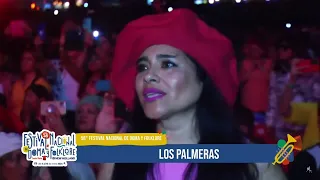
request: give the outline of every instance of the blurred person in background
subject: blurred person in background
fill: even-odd
[[[96,122],[98,116],[103,106],[103,98],[99,96],[91,95],[82,98],[77,106],[76,117],[76,121],[75,125],[77,132],[82,133],[93,133],[95,132]]]
[[[25,154],[24,156],[21,152],[21,145],[22,139],[21,135],[20,135],[13,133],[8,133],[0,132],[0,141],[2,145],[0,147],[0,179],[3,180],[28,180],[28,168],[30,164],[26,159]]]
[[[96,72],[98,73],[102,71],[105,75],[105,78],[103,79],[110,79],[110,75],[111,67],[112,60],[113,48],[110,41],[106,37],[102,36],[99,40],[99,43],[95,51],[96,55],[95,59],[89,62],[89,71],[92,72]]]
[[[0,93],[4,95],[7,100],[10,99],[10,94],[13,82],[14,82],[15,78],[14,74],[11,72],[8,66],[8,59],[4,52],[0,52]]]
[[[292,113],[296,114],[297,109],[295,104],[304,103],[316,103],[320,101],[320,94],[316,87],[320,86],[320,76],[319,72],[306,72],[305,70],[310,67],[307,65],[299,66],[300,59],[296,57],[294,47],[289,41],[283,39],[278,48],[278,55],[279,59],[275,61],[274,69],[271,75],[270,84],[269,105],[269,109],[266,115],[267,125],[275,128],[277,138],[282,139],[286,137],[286,134],[290,134],[294,136],[298,135],[302,135],[305,130],[305,124],[294,124],[286,119],[292,116]],[[308,121],[308,116],[298,116],[301,121]],[[317,122],[317,117],[315,117],[315,122]]]
[[[255,114],[250,110],[242,106],[237,106],[234,111],[236,119],[240,126],[240,129],[244,134],[248,141],[248,143],[267,144],[274,144],[276,143],[275,139],[276,139],[273,135],[272,129],[267,128],[264,124],[258,123],[256,121]]]
[[[8,25],[5,30],[4,32],[9,38],[14,39],[26,39],[32,36],[32,30],[30,26],[27,22],[28,21],[21,19],[23,18],[14,18]]]
[[[40,85],[36,85],[32,84],[26,91],[26,96],[25,96],[23,105],[20,117],[16,115],[9,110],[8,109],[0,108],[1,120],[4,125],[5,131],[8,132],[22,133],[25,131],[31,131],[33,132],[42,130],[41,124],[39,123],[38,119],[41,118],[40,113],[40,103],[43,101],[47,101],[52,100],[52,97],[46,88]]]
[[[59,59],[59,40],[56,44],[54,41],[54,38],[50,38],[47,35],[45,39],[39,35],[35,37],[34,41],[35,51],[39,58],[36,65],[37,69],[40,71],[42,76],[46,77],[50,84],[52,85],[52,79],[53,81],[52,73],[56,71],[53,70],[56,70],[53,64],[53,61],[57,60],[61,61]]]
[[[23,106],[21,113],[21,120],[24,124],[28,130],[33,132],[40,131],[42,130],[42,126],[39,122],[40,117],[41,119],[41,102],[47,101],[51,101],[53,100],[52,95],[44,86],[34,84],[29,87],[26,91],[26,93]]]
[[[0,132],[12,132],[21,134],[22,132],[26,130],[25,126],[19,118],[7,108],[7,101],[6,97],[2,94],[0,94]]]
[[[75,126],[76,132],[81,133],[93,133],[97,132],[95,130],[98,116],[103,106],[103,98],[99,96],[91,95],[82,98],[79,103],[77,107],[76,114]],[[98,164],[90,164],[90,165],[96,175],[98,173],[100,169],[100,165]]]
[[[6,49],[8,53],[10,60],[14,66],[12,70],[16,73],[20,72],[19,71],[19,67],[15,66],[15,64],[19,64],[20,57],[19,57],[22,52],[32,44],[32,29],[27,21],[21,12],[17,12],[15,13],[10,15],[11,20],[7,27],[6,27],[4,32],[5,36],[5,38],[1,40],[5,42],[6,42]]]
[[[237,122],[239,123],[240,129],[247,139],[248,141],[248,143],[253,142],[254,138],[253,136],[254,124],[254,115],[252,111],[242,106],[235,108],[235,117],[237,117]]]
[[[187,9],[178,9],[167,14],[145,16],[128,24],[120,34],[116,45],[111,77],[116,96],[120,98],[132,112],[131,128],[133,133],[140,133],[165,131],[169,137],[168,144],[216,144],[245,143],[245,140],[238,128],[233,123],[232,108],[235,102],[238,86],[236,62],[231,42],[216,30],[208,26],[191,11]],[[138,164],[132,163],[115,164],[112,176],[113,180],[142,179],[196,179],[203,180],[208,178],[212,179],[275,180],[286,179],[279,167],[262,163],[250,164],[223,164],[209,163],[205,164],[197,163],[190,164],[186,163],[162,163],[152,164],[142,163]]]
[[[7,105],[5,96],[2,94],[0,94],[0,132],[3,132],[5,127],[4,126],[3,119],[5,118],[3,118],[6,114],[5,108],[6,110]]]
[[[121,100],[115,97],[115,95],[111,92],[107,92],[106,94],[105,92],[103,106],[97,118],[97,120],[95,130],[98,133],[115,133],[119,132],[120,133],[124,133],[128,131],[129,127],[129,125],[127,121],[125,121],[129,119],[130,114]]]
[[[61,62],[61,66],[59,69],[60,72],[58,73],[57,80],[54,86],[55,94],[57,95],[56,100],[66,101],[67,105],[67,110],[71,111],[75,111],[78,101],[79,101],[78,94],[80,83],[82,82],[85,75],[86,74],[84,65],[87,57],[88,48],[92,46],[93,42],[92,34],[81,30],[81,28],[71,21],[67,21],[63,27],[61,36],[60,41]],[[74,30],[78,30],[82,32],[85,39],[80,43],[84,45],[83,46],[76,43],[74,41],[68,42],[66,38],[67,33]]]
[[[243,106],[247,108],[253,112],[258,112],[265,113],[267,109],[268,105],[268,98],[270,77],[270,73],[272,69],[272,61],[262,56],[265,52],[261,43],[254,39],[251,39],[245,44],[244,49],[245,58],[242,63],[240,71],[241,91],[241,101]]]
[[[103,80],[105,78],[104,73],[100,72],[101,73],[93,73],[93,74],[89,72],[80,85],[78,94],[79,98],[81,98],[88,95],[101,95],[101,93],[103,93],[96,89],[96,85],[99,80]]]
[[[41,75],[36,68],[37,56],[33,53],[35,52],[26,49],[22,55],[20,63],[21,74],[21,78],[14,83],[12,87],[11,97],[9,101],[9,106],[11,109],[13,113],[20,117],[21,110],[23,105],[26,90],[33,84],[35,84],[43,86],[50,92],[51,92],[51,88],[48,82]]]
[[[84,180],[95,180],[96,178],[94,172],[90,166],[89,164],[74,162],[68,162],[68,166],[65,168],[49,168],[50,175],[52,180],[59,179]],[[47,113],[46,115],[39,119],[39,121],[41,125],[41,129],[46,129],[50,131],[54,131],[57,135],[63,135],[72,133],[68,131],[57,107],[53,106],[52,108],[52,112],[51,113]],[[36,170],[36,172],[45,174],[44,175],[44,176],[48,176],[48,170],[44,169],[45,170]],[[36,173],[34,176],[37,177],[39,174]],[[63,178],[60,177],[62,176]]]

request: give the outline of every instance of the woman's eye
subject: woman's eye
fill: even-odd
[[[168,61],[164,61],[161,66],[163,68],[169,68],[176,67],[176,64],[172,62]]]
[[[148,69],[146,65],[142,64],[138,64],[137,67],[137,72],[140,72],[144,71]]]

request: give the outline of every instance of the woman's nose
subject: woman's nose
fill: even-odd
[[[152,71],[150,71],[145,75],[144,80],[144,82],[149,84],[150,83],[159,83],[160,79],[158,75],[156,75],[158,74]]]

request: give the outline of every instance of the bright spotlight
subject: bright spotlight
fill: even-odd
[[[286,23],[286,28],[291,28],[292,25],[290,23]]]
[[[66,9],[69,8],[70,4],[69,2],[65,2],[64,5],[65,10]]]
[[[95,38],[99,37],[99,31],[95,30],[94,32],[93,30],[93,35]]]

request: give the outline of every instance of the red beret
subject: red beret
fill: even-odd
[[[128,23],[118,37],[115,49],[115,54],[112,67],[111,81],[117,96],[126,104],[129,109],[132,109],[133,101],[135,94],[135,90],[136,62],[145,49],[153,45],[166,44],[181,50],[196,60],[206,71],[211,78],[213,82],[225,98],[227,103],[231,106],[234,104],[238,88],[238,82],[236,62],[231,42],[214,28],[209,27],[206,23],[199,19],[197,15],[188,9],[178,9],[171,12],[157,15],[148,15]]]

